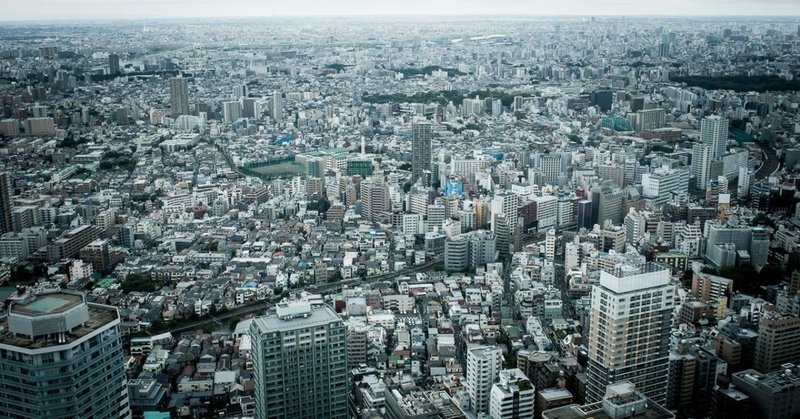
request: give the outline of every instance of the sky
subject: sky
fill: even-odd
[[[109,19],[140,19],[196,17],[325,16],[384,15],[617,15],[654,15],[751,16],[755,15],[780,16],[800,16],[800,0],[404,0],[400,1],[384,0],[27,0],[23,1],[10,1],[3,6],[0,21],[40,20]]]

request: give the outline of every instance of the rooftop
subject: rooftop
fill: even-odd
[[[69,345],[75,342],[97,330],[104,328],[111,323],[119,319],[117,309],[113,307],[89,303],[88,306],[88,320],[64,334],[64,340],[61,342],[51,336],[38,336],[32,339],[28,336],[19,334],[15,335],[10,332],[8,322],[8,316],[0,317],[0,328],[3,332],[0,335],[0,344],[7,345],[29,350],[40,349],[64,345]],[[56,307],[57,310],[64,310],[70,307],[74,307],[74,304]]]
[[[276,312],[267,313],[267,315],[256,318],[253,322],[254,327],[258,328],[259,332],[263,333],[319,326],[335,322],[341,322],[341,319],[334,310],[327,306],[312,308],[303,316],[288,319],[280,317]]]
[[[620,419],[605,412],[602,407],[602,403],[596,403],[588,405],[581,406],[573,404],[544,411],[542,414],[543,419],[586,419],[590,418],[597,419]],[[665,409],[657,405],[654,405],[628,418],[641,419],[668,419],[676,417]]]
[[[10,313],[20,314],[28,316],[34,316],[61,313],[79,305],[84,301],[80,295],[58,292],[37,297],[31,300],[12,304],[10,308]]]

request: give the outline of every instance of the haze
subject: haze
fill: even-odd
[[[795,16],[800,14],[800,2],[789,0],[717,0],[700,2],[688,0],[674,0],[657,2],[638,0],[603,0],[599,1],[565,0],[559,2],[536,0],[410,0],[399,2],[364,0],[349,0],[333,2],[326,0],[275,0],[269,1],[247,0],[220,1],[205,0],[34,0],[26,2],[12,2],[6,5],[1,21],[69,20],[82,19],[123,19],[202,17],[317,16],[368,15],[629,15],[650,15],[681,16],[694,15],[717,16]]]

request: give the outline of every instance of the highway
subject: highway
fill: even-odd
[[[772,148],[768,148],[762,147],[761,150],[764,157],[763,163],[755,173],[754,177],[759,180],[764,179],[771,175],[774,171],[778,169],[779,165],[779,160],[775,152]]]

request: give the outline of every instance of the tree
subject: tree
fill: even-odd
[[[121,284],[122,289],[125,293],[134,292],[151,292],[155,291],[155,285],[150,279],[139,274],[133,273],[135,274],[129,274]]]

